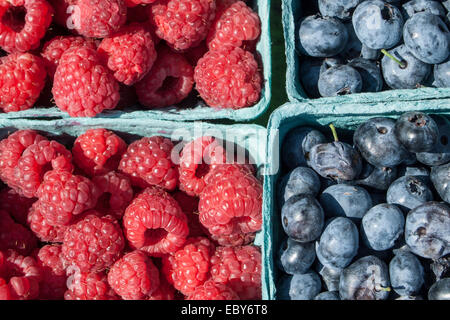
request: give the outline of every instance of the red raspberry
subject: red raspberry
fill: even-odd
[[[41,270],[41,274],[42,278],[39,287],[40,291],[39,298],[45,300],[61,300],[64,298],[64,294],[66,290],[66,282],[67,278],[63,261],[61,258],[61,245],[57,244],[58,245],[47,245],[43,247],[38,251],[36,259],[37,263]]]
[[[187,218],[189,231],[189,237],[195,237],[206,236],[206,230],[201,224],[199,220],[198,207],[199,198],[190,196],[183,192],[178,191],[172,194],[173,198],[177,201],[180,207],[185,214]]]
[[[121,219],[127,207],[133,199],[133,189],[130,180],[125,175],[114,172],[110,172],[104,175],[94,177],[92,181],[101,190],[102,194],[97,203],[97,210],[107,215],[111,215],[118,219]]]
[[[149,108],[164,107],[173,105],[178,103],[185,99],[192,90],[194,83],[193,77],[194,71],[192,67],[188,62],[183,55],[172,52],[168,49],[163,47],[158,52],[158,57],[154,65],[147,75],[141,81],[136,84],[136,91],[140,103]]]
[[[54,14],[53,21],[57,24],[65,28],[73,29],[74,22],[71,16],[70,16],[73,12],[74,6],[72,6],[76,4],[77,0],[46,0],[50,3],[54,10]]]
[[[216,10],[215,0],[170,0],[166,1],[161,1],[152,6],[152,10],[153,20],[157,28],[156,33],[160,38],[166,40],[166,42],[176,50],[185,50],[198,45],[201,41],[205,39],[212,22],[215,16],[215,8]]]
[[[223,164],[226,159],[225,151],[221,144],[213,137],[201,137],[187,144],[182,151],[180,160],[179,169],[180,189],[188,194],[192,196],[198,196],[202,192],[206,185],[205,179],[210,169],[215,167],[218,164]]]
[[[212,280],[208,280],[202,285],[197,287],[187,298],[187,300],[239,300],[239,296],[230,288],[224,284],[216,283]]]
[[[260,249],[254,246],[243,246],[241,247],[218,247],[215,254],[211,260],[211,272],[212,280],[218,283],[224,284],[228,286],[236,292],[242,300],[257,300],[261,299],[261,265],[262,261]]]
[[[78,215],[87,210],[94,208],[100,195],[100,190],[87,178],[75,175],[67,171],[57,170],[53,170],[46,173],[43,181],[38,190],[39,203],[41,212],[49,224],[58,226],[67,225],[72,221],[74,215]]]
[[[194,77],[196,84],[196,88],[202,97],[209,106],[217,108],[227,108],[238,109],[251,106],[259,100],[262,84],[262,76],[257,63],[253,54],[240,48],[228,48],[226,47],[219,50],[210,51],[199,60],[195,70]]]
[[[85,218],[70,226],[65,234],[62,249],[62,253],[66,262],[77,267],[82,272],[100,272],[105,270],[112,265],[115,261],[119,259],[125,246],[125,241],[120,227],[118,223],[110,217],[100,217],[88,214]]]
[[[199,206],[200,218],[200,222],[208,229],[211,234],[219,236],[225,236],[237,233],[243,234],[255,232],[261,230],[262,220],[262,183],[257,179],[244,167],[237,165],[222,165],[213,170],[209,176],[209,183],[204,189],[200,196]]]
[[[134,7],[143,4],[150,4],[155,2],[158,0],[125,0],[127,7]]]
[[[30,210],[28,214],[28,224],[30,228],[40,241],[45,242],[63,242],[64,236],[68,226],[52,226],[46,219],[41,212],[40,203],[38,199],[33,205]]]
[[[28,213],[31,207],[36,200],[35,198],[27,198],[22,196],[12,189],[6,188],[0,192],[0,210],[3,210],[9,213],[16,222],[24,226],[27,226],[27,219]]]
[[[246,42],[256,40],[259,36],[261,32],[261,23],[258,15],[242,1],[238,1],[227,8],[219,15],[216,18],[209,32],[207,39],[207,43],[210,50],[215,50],[220,49],[226,46],[233,47],[242,47]]]
[[[174,287],[170,284],[168,282],[164,276],[160,273],[160,278],[159,276],[160,283],[159,287],[149,296],[148,300],[175,300],[175,291]]]
[[[211,239],[215,241],[219,246],[232,246],[232,247],[248,245],[252,243],[253,243],[254,239],[255,239],[256,233],[248,233],[246,234],[234,233],[230,235],[210,235]]]
[[[125,235],[129,242],[131,247],[142,250],[153,256],[160,256],[168,253],[172,253],[179,249],[184,243],[189,232],[186,217],[175,200],[166,192],[156,187],[150,187],[145,190],[133,200],[126,210],[123,221]]]
[[[0,296],[12,300],[32,300],[37,298],[39,294],[39,283],[41,276],[40,269],[35,260],[31,257],[25,257],[12,250],[8,250],[3,253],[0,252]]]
[[[149,71],[153,65],[157,57],[151,33],[142,26],[136,25],[131,25],[123,28],[118,32],[108,38],[103,39],[98,50],[105,60],[109,69],[112,70],[117,81],[124,83],[126,85],[132,85],[142,79]]]
[[[123,156],[119,165],[119,170],[130,177],[133,185],[143,188],[154,185],[159,186],[167,190],[174,190],[178,183],[178,172],[171,159],[171,154],[173,147],[173,143],[168,139],[157,135],[152,137],[145,137],[130,144],[127,151]]]
[[[89,273],[76,271],[69,275],[67,282],[67,286],[68,290],[65,292],[64,297],[65,300],[118,300],[118,298],[111,288],[108,283],[107,276],[104,272],[96,273]],[[70,269],[69,273],[73,272]],[[69,266],[68,270],[71,268]]]
[[[215,248],[213,244],[206,238],[202,237],[187,239],[186,244],[172,255],[163,257],[163,268],[162,270],[169,282],[174,285],[175,288],[185,295],[191,294],[196,288],[204,283],[210,276],[210,260]]]
[[[85,46],[91,48],[95,50],[96,48],[94,41],[87,40],[82,37],[58,36],[49,41],[45,43],[45,44],[42,50],[41,55],[44,59],[46,67],[49,77],[53,79],[55,73],[60,60],[63,54],[69,49],[73,47],[78,47]]]
[[[15,112],[30,109],[38,99],[41,92],[45,86],[46,72],[44,63],[42,59],[29,53],[16,53],[0,58],[0,108],[5,112]]]
[[[120,100],[119,93],[119,87],[113,75],[106,67],[101,64],[99,55],[96,51],[90,48],[82,47],[72,47],[65,52],[62,57],[56,70],[52,92],[57,106],[62,110],[68,112],[71,117],[92,117],[105,110],[114,109]]]
[[[0,211],[0,250],[14,249],[19,253],[23,255],[27,255],[31,253],[33,249],[37,247],[37,239],[30,230],[19,224],[14,222],[8,213],[4,211]]]
[[[108,274],[108,282],[115,292],[125,300],[140,300],[152,295],[158,288],[160,284],[158,270],[155,266],[150,258],[142,251],[134,251],[127,254],[119,260],[114,263]]]
[[[6,52],[26,52],[32,49],[36,49],[39,45],[41,40],[44,36],[52,20],[53,10],[49,3],[44,0],[4,0],[0,2],[0,45]]]
[[[86,173],[90,176],[101,175],[113,171],[117,169],[121,158],[127,148],[127,144],[117,135],[113,132],[105,129],[90,129],[76,139],[72,150],[75,164]]]

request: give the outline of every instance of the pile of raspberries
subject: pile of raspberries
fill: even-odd
[[[16,131],[0,141],[0,178],[6,186],[0,190],[0,299],[91,300],[127,299],[140,300],[216,300],[261,299],[261,249],[253,244],[256,234],[262,227],[262,183],[256,178],[254,165],[235,163],[235,154],[225,149],[223,141],[207,136],[183,144],[181,150],[170,139],[159,136],[145,137],[128,144],[115,133],[104,129],[91,129],[76,138],[71,149],[41,133],[31,130]],[[174,160],[173,153],[178,153],[179,162]]]
[[[199,95],[209,107],[238,109],[252,106],[259,100],[263,81],[260,67],[255,55],[256,45],[261,32],[261,23],[259,17],[244,1],[230,0],[0,0],[0,111],[13,112],[29,109],[36,105],[55,105],[73,117],[93,117],[104,110],[119,109],[139,104],[147,108],[161,108],[178,104],[190,96],[195,97]],[[194,86],[197,93],[192,93]]]

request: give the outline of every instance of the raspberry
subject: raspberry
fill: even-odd
[[[127,7],[134,7],[143,4],[149,4],[153,3],[158,0],[125,0]]]
[[[194,71],[192,67],[188,62],[183,55],[175,53],[164,47],[158,51],[158,57],[154,65],[146,77],[136,84],[136,93],[141,104],[149,108],[162,107],[170,106],[178,103],[185,99],[192,90],[194,83],[193,75]]]
[[[256,300],[261,299],[261,257],[260,248],[253,246],[243,246],[241,247],[218,247],[215,254],[211,259],[211,274],[213,282],[224,284],[228,286],[236,292],[242,300]]]
[[[61,258],[61,245],[46,245],[39,250],[36,259],[37,263],[40,268],[42,277],[39,286],[40,291],[39,294],[39,298],[45,300],[61,300],[64,298],[64,294],[66,290],[66,281],[67,279],[65,271],[65,267],[62,259]]]
[[[97,203],[97,210],[106,214],[113,216],[118,219],[121,219],[124,213],[126,208],[133,199],[133,189],[130,181],[125,175],[114,172],[110,172],[104,175],[94,177],[92,181],[101,190],[102,194]]]
[[[108,68],[113,71],[116,80],[127,85],[132,85],[143,78],[151,68],[156,60],[157,54],[154,45],[151,33],[142,26],[136,25],[132,25],[124,27],[117,33],[108,38],[103,39],[98,50],[101,55],[103,55],[107,63]]]
[[[134,251],[127,254],[119,260],[114,263],[108,274],[108,282],[115,292],[125,300],[140,300],[152,295],[158,288],[160,284],[158,270],[155,266],[150,258],[142,251]]]
[[[75,30],[82,35],[93,38],[104,38],[110,36],[124,25],[126,21],[127,8],[124,0],[77,0],[76,5],[78,10],[75,10],[72,17],[73,18]]]
[[[105,270],[115,262],[122,254],[125,245],[125,241],[120,227],[118,223],[110,217],[100,217],[88,214],[85,218],[70,226],[65,234],[62,249],[62,253],[67,263],[76,266],[82,272],[100,272]]]
[[[219,236],[215,235],[211,235],[211,239],[215,241],[219,246],[231,246],[235,247],[238,246],[242,246],[250,244],[254,241],[256,234],[254,233],[243,234],[237,233],[232,233],[234,234],[226,235],[221,235]]]
[[[41,38],[43,38],[52,20],[53,10],[49,3],[44,0],[9,0],[0,2],[0,45],[6,52],[26,52],[39,46]]]
[[[114,133],[105,129],[90,129],[76,139],[72,150],[75,164],[86,173],[90,176],[101,175],[113,171],[117,169],[121,158],[127,148],[127,144],[118,136]]]
[[[69,49],[73,47],[80,47],[85,46],[96,50],[95,42],[87,40],[81,37],[58,36],[45,43],[43,48],[41,54],[44,60],[49,77],[53,79],[55,73],[60,60],[63,54]]]
[[[189,143],[183,148],[180,160],[179,170],[180,182],[180,189],[189,195],[194,196],[198,196],[202,192],[206,185],[205,181],[205,177],[211,168],[213,168],[218,164],[223,164],[225,161],[225,151],[220,143],[214,137],[201,137]]]
[[[73,13],[73,11],[74,7],[69,7],[76,4],[77,0],[48,0],[49,4],[50,3],[54,10],[54,14],[53,21],[57,24],[65,28],[73,29],[74,22],[71,16],[69,15]]]
[[[14,222],[8,213],[4,211],[0,211],[0,250],[15,249],[19,254],[26,255],[30,254],[37,245],[37,239],[30,230],[19,224]]]
[[[197,46],[200,42],[206,38],[210,26],[215,16],[215,8],[216,10],[215,0],[169,0],[167,1],[161,1],[152,6],[152,10],[153,20],[157,28],[156,33],[160,38],[166,40],[166,42],[176,50],[185,50],[189,48]]]
[[[209,183],[205,188],[201,194],[199,203],[200,221],[208,229],[211,234],[219,236],[227,236],[236,233],[245,234],[260,231],[262,223],[262,183],[257,179],[244,167],[237,165],[222,165],[213,170],[209,176]]]
[[[113,75],[106,67],[102,65],[98,54],[94,49],[83,47],[72,47],[65,52],[61,58],[54,77],[54,82],[52,92],[57,106],[63,111],[67,111],[71,117],[92,117],[105,110],[114,109],[120,100],[119,91],[119,87]]]
[[[42,59],[29,53],[16,53],[0,58],[0,108],[5,112],[15,112],[30,109],[38,99],[41,92],[45,86],[46,72],[44,63]]]
[[[185,215],[181,210],[177,202],[166,192],[156,187],[150,187],[145,190],[133,200],[126,210],[123,220],[125,236],[133,248],[142,250],[151,255],[158,256],[169,253],[173,253],[183,245],[189,232]]]
[[[27,198],[22,196],[12,189],[6,188],[0,192],[0,210],[3,210],[9,213],[16,222],[24,226],[27,226],[27,220],[28,212],[33,204],[37,200],[34,198]]]
[[[172,255],[163,257],[163,271],[170,284],[172,282],[175,288],[185,295],[189,295],[194,291],[196,287],[201,285],[209,278],[210,264],[210,260],[215,248],[213,244],[206,238],[199,237],[187,239],[186,244]]]
[[[148,300],[174,300],[175,298],[175,290],[172,285],[170,285],[164,276],[160,273],[160,278],[159,276],[160,283],[158,288],[149,296]]]
[[[46,219],[41,212],[40,203],[38,199],[33,205],[29,211],[28,216],[28,223],[30,228],[40,241],[45,242],[63,242],[64,236],[68,226],[52,226]]]
[[[159,186],[167,190],[174,190],[178,183],[178,172],[171,160],[171,153],[173,148],[173,144],[169,139],[157,136],[145,137],[130,144],[126,152],[121,159],[119,166],[119,170],[130,177],[133,185],[143,188],[154,185]]]
[[[215,50],[220,49],[226,46],[231,47],[242,47],[246,42],[256,40],[259,36],[261,32],[261,23],[258,15],[242,1],[238,1],[227,8],[219,15],[217,16],[209,32],[207,39],[207,43],[210,50]]]
[[[39,283],[41,276],[40,269],[35,260],[31,257],[25,257],[12,250],[8,250],[0,254],[0,296],[8,298],[12,300],[29,300],[36,299],[39,294]]]
[[[199,198],[190,196],[183,192],[177,191],[171,196],[179,203],[180,207],[185,214],[187,218],[189,230],[189,237],[195,237],[204,236],[206,235],[205,228],[201,224],[199,220],[198,210],[198,206]]]
[[[65,292],[64,297],[65,300],[118,300],[118,298],[113,291],[109,285],[107,280],[107,276],[104,272],[96,273],[90,273],[76,271],[70,274],[67,282],[67,286],[68,290]]]
[[[194,77],[196,84],[196,88],[200,95],[209,106],[217,108],[227,108],[238,109],[248,107],[254,104],[259,100],[262,84],[262,76],[257,63],[253,54],[240,48],[230,48],[225,47],[220,50],[209,51],[199,60],[195,70]]]
[[[187,298],[187,300],[239,300],[239,297],[232,289],[225,285],[209,280],[202,285],[197,287]]]
[[[74,215],[78,215],[87,210],[94,208],[100,195],[100,190],[87,178],[75,175],[67,171],[57,170],[53,170],[46,173],[43,181],[38,190],[39,203],[41,212],[49,224],[58,226],[67,225],[71,222]]]

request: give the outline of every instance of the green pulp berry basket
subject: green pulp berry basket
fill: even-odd
[[[260,99],[254,106],[237,110],[227,109],[214,109],[206,105],[203,101],[192,95],[176,106],[158,109],[148,109],[140,105],[122,110],[109,110],[99,114],[96,118],[144,119],[155,120],[187,121],[227,119],[240,122],[246,121],[250,121],[258,117],[266,111],[269,105],[271,96],[271,81],[272,77],[271,64],[270,10],[270,0],[254,0],[248,3],[254,4],[251,6],[259,15],[261,22],[261,35],[257,44],[255,56],[260,65],[263,76],[263,84]],[[6,113],[0,113],[0,118],[8,118],[12,119],[23,118],[70,118],[68,114],[54,106],[49,108],[39,108],[35,107],[25,111]]]
[[[282,19],[284,32],[287,64],[286,79],[286,89],[290,101],[295,102],[297,101],[304,102],[308,101],[320,104],[333,104],[337,105],[349,103],[373,103],[399,101],[409,101],[435,99],[445,99],[450,98],[450,88],[427,88],[396,90],[390,90],[374,93],[363,93],[346,95],[334,97],[329,97],[314,99],[309,98],[304,90],[300,81],[300,66],[302,62],[302,57],[297,51],[296,44],[298,40],[297,32],[299,27],[298,23],[303,15],[303,6],[308,1],[294,0],[282,0]]]
[[[280,210],[277,205],[276,196],[277,181],[282,173],[280,151],[283,139],[290,130],[296,127],[307,126],[316,128],[326,134],[331,135],[328,125],[332,122],[337,129],[340,136],[347,136],[363,122],[374,117],[387,117],[396,118],[403,113],[409,111],[420,111],[431,114],[440,114],[450,116],[450,99],[413,102],[387,102],[374,105],[360,104],[344,104],[339,107],[338,113],[335,106],[329,105],[319,106],[306,103],[288,103],[280,107],[272,113],[268,126],[267,166],[264,184],[263,203],[264,238],[265,244],[263,248],[263,299],[270,300],[275,300],[277,295],[276,285],[280,275],[276,265],[276,261],[278,249],[284,237],[284,232],[281,225]]]

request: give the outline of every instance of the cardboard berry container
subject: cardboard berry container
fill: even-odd
[[[253,0],[247,2],[259,16],[261,21],[261,34],[256,47],[255,58],[259,63],[263,77],[262,89],[260,99],[254,106],[237,110],[227,109],[214,109],[206,105],[203,101],[192,94],[177,106],[167,107],[159,109],[149,109],[143,106],[139,105],[122,110],[105,110],[95,118],[136,119],[184,121],[211,120],[227,119],[239,122],[250,121],[258,117],[265,112],[269,105],[271,96],[271,81],[272,77],[271,62],[270,10],[270,0]],[[20,118],[71,118],[68,114],[62,111],[55,106],[36,106],[28,110],[19,112],[4,113],[0,113],[0,119],[3,118],[15,119]]]
[[[300,79],[300,68],[302,61],[302,55],[297,51],[299,20],[305,15],[304,11],[305,1],[297,0],[282,0],[282,19],[285,42],[285,49],[287,63],[286,76],[286,88],[288,97],[291,102],[313,102],[319,104],[334,104],[337,106],[348,103],[361,103],[376,104],[381,102],[408,101],[435,99],[445,99],[450,98],[450,88],[427,88],[394,90],[387,90],[375,93],[363,93],[344,95],[335,97],[309,98],[302,86]]]
[[[406,102],[379,103],[375,105],[359,104],[343,104],[338,106],[330,105],[319,106],[306,103],[287,103],[275,110],[271,115],[268,126],[267,155],[264,183],[263,204],[264,238],[265,244],[263,248],[263,299],[276,301],[277,293],[276,285],[282,272],[278,269],[276,260],[279,247],[285,236],[280,217],[280,209],[277,203],[277,189],[278,179],[288,172],[283,167],[280,153],[283,140],[289,131],[297,127],[308,126],[320,130],[332,142],[331,129],[327,126],[332,123],[337,129],[339,138],[351,138],[354,130],[362,123],[373,117],[384,117],[397,118],[405,112],[414,110],[430,114],[440,114],[450,117],[450,98],[441,100],[432,100],[412,103]]]

